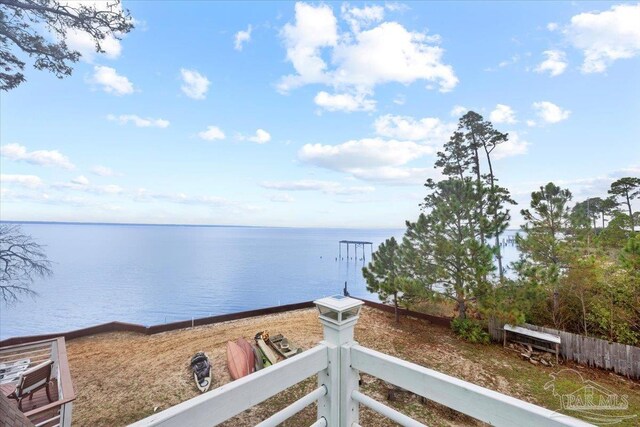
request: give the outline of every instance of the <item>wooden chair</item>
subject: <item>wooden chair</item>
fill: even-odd
[[[51,382],[52,367],[54,362],[52,360],[48,360],[24,371],[20,375],[18,379],[18,383],[15,390],[9,395],[7,397],[18,401],[18,408],[22,411],[22,400],[27,397],[31,400],[34,393],[43,388],[46,388],[46,394],[49,402],[53,401],[50,394],[49,386]]]

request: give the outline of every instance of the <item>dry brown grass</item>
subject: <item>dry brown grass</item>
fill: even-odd
[[[147,336],[129,333],[110,333],[69,341],[67,346],[72,375],[78,396],[74,409],[74,426],[113,426],[124,425],[198,395],[188,366],[191,356],[198,351],[207,351],[214,368],[214,388],[231,381],[226,369],[226,342],[240,337],[253,338],[256,332],[267,329],[272,333],[283,333],[304,348],[310,348],[322,339],[322,330],[315,309],[303,310],[188,329]],[[392,315],[366,307],[356,327],[356,339],[363,345],[528,401],[557,409],[539,385],[547,381],[553,369],[533,366],[498,346],[477,346],[460,341],[448,329],[431,325],[419,320],[403,318],[399,325],[394,323]],[[431,402],[422,403],[413,395],[403,395],[390,405],[429,425],[439,426],[480,424],[470,418]],[[312,378],[227,421],[226,426],[253,425],[314,389],[317,381]],[[637,382],[628,381],[601,371],[588,369],[587,374],[605,387],[629,394],[633,410],[640,413],[640,387]],[[363,376],[363,391],[381,401],[386,401],[386,385],[375,378]],[[394,425],[364,408],[361,412],[361,424],[377,426]],[[315,418],[315,409],[312,405],[285,425],[309,425]]]

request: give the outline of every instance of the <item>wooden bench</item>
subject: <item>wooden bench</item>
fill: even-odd
[[[547,347],[538,345],[530,344],[531,346],[544,351],[555,353],[556,357],[556,363],[558,363],[559,355],[559,350],[561,342],[561,337],[547,333],[535,331],[522,327],[505,324],[503,328],[503,346],[506,346],[508,339],[507,337],[509,333],[524,336],[530,339],[547,343],[554,345],[554,350],[552,350]]]

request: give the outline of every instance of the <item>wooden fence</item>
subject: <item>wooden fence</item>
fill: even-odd
[[[640,379],[640,347],[636,347],[563,331],[529,324],[521,325],[532,330],[548,333],[560,336],[561,340],[560,353],[565,360],[571,360],[584,365],[613,371],[618,374],[623,375],[629,378]],[[493,317],[489,321],[489,330],[492,340],[502,342],[503,338],[503,324]]]

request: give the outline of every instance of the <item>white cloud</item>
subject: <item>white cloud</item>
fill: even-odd
[[[343,111],[347,112],[362,111],[375,111],[376,101],[371,99],[367,99],[367,94],[363,93],[360,93],[353,95],[347,93],[341,94],[330,94],[324,91],[320,91],[315,97],[314,100],[315,104],[329,111]]]
[[[492,154],[495,159],[499,159],[525,154],[528,152],[528,148],[530,145],[530,143],[520,138],[519,134],[515,132],[510,132],[508,141],[497,145]]]
[[[81,55],[82,60],[91,63],[95,60],[98,55],[102,55],[109,59],[115,59],[119,57],[122,51],[122,47],[119,40],[112,35],[107,35],[104,39],[100,41],[100,46],[104,52],[100,53],[96,51],[96,45],[92,36],[85,32],[74,30],[68,30],[64,40],[71,50],[78,51]]]
[[[453,107],[450,113],[450,115],[456,117],[460,117],[465,114],[469,111],[466,107],[458,105],[457,105]]]
[[[206,130],[198,133],[198,136],[202,139],[211,141],[216,140],[222,140],[226,137],[224,133],[221,129],[216,126],[208,126]]]
[[[375,188],[371,186],[345,186],[337,182],[332,181],[314,180],[300,180],[296,181],[275,181],[277,182],[267,181],[259,184],[264,188],[281,191],[319,191],[327,194],[348,195],[369,193],[375,190]]]
[[[511,107],[507,105],[501,104],[497,104],[494,110],[490,114],[490,121],[498,124],[502,123],[513,124],[518,122],[515,117],[515,113]]]
[[[112,94],[120,96],[130,94],[134,92],[133,84],[129,81],[127,77],[118,74],[114,68],[99,65],[94,67],[94,73],[90,82],[101,86],[103,91]]]
[[[210,83],[207,77],[195,70],[183,69],[180,70],[183,83],[181,87],[182,91],[190,98],[200,100],[205,99]]]
[[[29,188],[36,188],[42,185],[42,180],[38,176],[32,175],[0,174],[0,184],[5,185],[9,185],[13,184]]]
[[[241,202],[228,199],[224,197],[205,195],[191,195],[184,193],[168,193],[152,192],[140,187],[137,191],[133,192],[133,200],[140,202],[167,202],[179,204],[230,209],[235,213],[243,213],[260,210],[260,208],[253,205],[247,204]]]
[[[295,198],[290,195],[286,193],[281,193],[283,194],[275,194],[270,197],[270,200],[274,202],[285,203],[291,203],[295,201]]]
[[[635,176],[640,176],[640,166],[632,166],[616,170],[603,175],[592,176],[588,178],[581,178],[565,180],[553,180],[556,184],[570,189],[574,197],[574,201],[580,201],[590,197],[601,197],[606,194],[609,189],[612,182],[622,177]]]
[[[554,22],[549,22],[546,27],[548,31],[552,32],[557,30],[559,27],[559,25],[558,24]]]
[[[329,82],[325,72],[327,65],[320,55],[320,48],[337,46],[338,38],[337,21],[330,6],[323,4],[316,7],[298,1],[295,6],[295,24],[286,23],[281,32],[281,36],[284,40],[287,53],[287,59],[291,62],[298,74],[284,77],[279,85],[279,90],[286,91],[310,83],[320,83]]]
[[[543,52],[546,57],[546,59],[537,66],[534,70],[535,72],[540,73],[549,72],[550,76],[554,77],[562,74],[565,70],[568,64],[566,60],[566,55],[563,51],[557,50],[548,50]]]
[[[16,143],[12,143],[0,147],[0,156],[17,161],[22,161],[36,165],[61,167],[67,169],[72,169],[75,167],[68,158],[56,150],[38,150],[29,152],[26,147]]]
[[[342,18],[350,25],[351,29],[354,33],[360,32],[361,28],[367,28],[377,23],[381,22],[384,18],[384,8],[378,5],[372,6],[365,6],[361,8],[355,7],[351,7],[345,2],[341,7]]]
[[[564,110],[560,107],[550,102],[546,101],[542,101],[533,103],[533,107],[536,111],[536,113],[544,122],[549,123],[557,123],[561,121],[565,120],[569,117],[571,112],[568,110]]]
[[[589,12],[581,13],[572,17],[570,23],[563,32],[567,38],[574,47],[583,51],[584,59],[581,69],[584,73],[603,73],[615,60],[632,58],[640,54],[640,3],[638,4],[626,4],[614,5],[609,10],[601,12]]]
[[[80,185],[85,186],[89,185],[90,183],[88,179],[84,176],[81,175],[71,180],[71,183]]]
[[[240,133],[236,133],[235,138],[240,141],[250,141],[259,144],[264,144],[272,140],[270,133],[262,129],[257,129],[253,136],[247,136]]]
[[[409,84],[419,80],[425,80],[439,85],[442,92],[450,91],[457,85],[458,81],[451,66],[442,63],[443,49],[433,43],[434,39],[423,33],[407,31],[402,25],[395,22],[385,22],[376,27],[356,34],[353,42],[339,43],[334,50],[333,62],[339,64],[332,77],[334,85],[372,88],[376,85],[391,82]]]
[[[383,115],[373,123],[378,137],[352,140],[337,145],[315,144],[306,144],[298,152],[298,158],[305,163],[335,171],[347,173],[358,179],[390,184],[407,185],[423,183],[426,178],[435,176],[432,168],[406,167],[408,163],[434,153],[449,137],[456,127],[454,123],[445,123],[436,118],[425,118],[417,120],[407,116]]]
[[[278,84],[279,91],[284,92],[309,84],[322,84],[332,87],[336,92],[349,94],[353,97],[372,94],[376,85],[392,82],[407,84],[422,80],[438,85],[442,93],[451,90],[457,85],[458,80],[451,66],[442,63],[443,49],[438,46],[439,37],[420,32],[412,32],[396,22],[380,22],[383,18],[382,8],[378,6],[359,8],[344,6],[342,16],[351,25],[351,31],[340,32],[337,20],[330,6],[325,4],[315,6],[298,1],[295,7],[295,23],[286,23],[281,32],[287,52],[287,60],[291,62],[297,74],[283,76]],[[331,57],[330,64],[325,59],[326,54]]]
[[[515,64],[519,62],[521,58],[520,59],[520,55],[516,54],[514,55],[513,55],[508,59],[502,61],[498,63],[498,65],[494,67],[488,67],[483,70],[489,72],[493,72],[497,71],[502,68],[506,68]]]
[[[527,120],[526,122],[527,126],[532,127],[536,126],[536,122],[533,120]]]
[[[504,68],[517,63],[520,59],[520,56],[516,54],[517,55],[514,55],[510,58],[506,60],[501,61],[498,65],[499,68]]]
[[[235,34],[234,41],[234,49],[240,51],[242,51],[243,47],[244,44],[249,42],[251,39],[252,27],[250,24],[247,29],[248,30],[243,30],[239,31]]]
[[[113,194],[118,194],[123,192],[124,191],[120,186],[111,184],[110,185],[106,185],[94,187],[94,191],[96,191],[100,193]]]
[[[60,205],[79,207],[98,206],[98,205],[87,200],[86,198],[73,195],[57,194],[53,194],[46,192],[37,192],[31,191],[24,193],[19,193],[14,191],[8,192],[5,192],[3,188],[2,196],[3,194],[3,200],[24,201],[38,203]]]
[[[403,105],[406,103],[406,99],[405,95],[401,94],[398,94],[393,100],[392,102],[397,105]]]
[[[92,185],[88,179],[81,175],[67,182],[61,183],[55,183],[51,185],[51,189],[62,190],[73,190],[96,194],[103,194],[116,195],[124,193],[125,191],[122,187],[113,184],[105,185]]]
[[[358,169],[365,169],[388,166],[400,166],[425,155],[434,153],[434,148],[411,141],[384,140],[379,138],[366,138],[368,139],[353,140],[337,145],[309,144],[304,145],[298,152],[299,159],[307,163],[332,170],[349,172]]]
[[[353,176],[359,179],[389,185],[417,185],[424,184],[427,178],[438,178],[440,174],[437,170],[432,167],[427,168],[405,167],[398,167],[387,166],[383,167],[362,169],[353,169],[350,171]]]
[[[249,137],[248,140],[259,144],[263,144],[269,142],[271,139],[271,135],[266,131],[262,129],[258,129],[256,132],[255,136]]]
[[[116,176],[121,175],[114,171],[110,168],[104,166],[96,165],[91,170],[92,173],[99,176],[105,177]]]
[[[398,116],[390,114],[378,117],[374,123],[374,127],[377,134],[381,136],[403,140],[418,141],[436,147],[438,147],[446,142],[456,127],[454,123],[446,123],[437,118],[427,117],[417,120],[408,116]]]
[[[116,116],[110,113],[107,117],[108,120],[117,122],[124,125],[130,122],[134,124],[138,127],[152,127],[165,128],[169,126],[170,122],[167,120],[161,119],[145,118],[135,115],[122,115]]]

